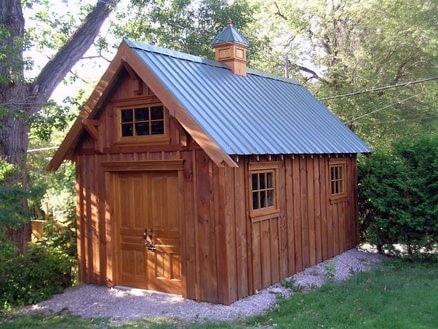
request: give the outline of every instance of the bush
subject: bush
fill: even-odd
[[[376,151],[370,158],[364,158],[359,161],[359,203],[361,234],[364,240],[376,245],[381,253],[385,248],[394,251],[393,245],[397,243],[406,245],[409,256],[418,255],[422,249],[428,251],[436,249],[438,230],[438,185],[438,136],[426,136],[413,140],[403,140],[393,145],[393,151]]]
[[[76,242],[75,225],[72,198],[64,202],[64,208],[69,216],[62,227],[53,220],[47,221],[44,226],[44,235],[41,242],[34,244],[29,244],[29,248],[26,253],[20,252],[14,243],[8,240],[8,232],[29,221],[31,217],[25,202],[33,193],[26,192],[18,185],[8,185],[15,168],[0,159],[0,310],[12,307],[35,303],[45,299],[71,285],[74,279],[72,270],[76,264]],[[52,193],[57,194],[53,188]]]
[[[75,279],[74,272],[76,265],[76,236],[74,228],[74,221],[70,217],[65,226],[58,226],[54,219],[47,221],[44,225],[44,235],[41,241],[37,243],[31,243],[28,250],[25,254],[19,253],[17,248],[12,244],[4,243],[0,243],[0,309],[5,309],[16,306],[20,306],[35,303],[46,299],[56,293],[63,291],[63,289],[72,285]]]
[[[67,217],[63,224],[60,225],[55,219],[51,219],[45,222],[44,221],[43,230],[44,234],[41,240],[41,243],[51,248],[55,248],[62,251],[74,259],[76,258],[77,243],[76,226],[75,217],[72,215]]]
[[[58,248],[53,248],[39,244],[30,244],[29,251],[25,254],[16,254],[12,257],[6,260],[2,259],[0,266],[0,300],[3,309],[14,306],[18,306],[35,303],[45,299],[71,285],[72,281],[72,267],[74,264],[74,259]]]
[[[0,241],[4,241],[8,230],[17,228],[24,223],[29,222],[29,213],[23,204],[23,200],[29,195],[18,185],[9,182],[14,173],[14,167],[0,158]]]

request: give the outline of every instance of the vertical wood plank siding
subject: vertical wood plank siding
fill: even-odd
[[[117,283],[116,255],[117,233],[113,228],[118,201],[110,199],[116,187],[112,172],[103,170],[103,162],[131,162],[153,160],[184,160],[179,181],[182,205],[175,205],[180,211],[182,241],[181,246],[181,263],[184,286],[183,291],[184,296],[193,299],[228,304],[247,296],[305,268],[355,246],[358,240],[356,161],[355,157],[346,157],[347,198],[331,200],[329,194],[329,156],[285,156],[261,157],[265,164],[275,160],[277,180],[277,204],[279,211],[272,216],[250,217],[250,166],[262,160],[247,156],[239,156],[238,168],[217,167],[190,137],[174,118],[170,117],[168,131],[169,141],[163,144],[133,144],[121,145],[117,143],[115,120],[115,109],[129,90],[131,97],[127,103],[134,101],[141,104],[133,90],[139,82],[132,83],[132,78],[125,76],[116,88],[111,100],[103,105],[99,121],[99,141],[94,141],[85,134],[75,152],[76,175],[79,274],[82,282],[113,285]],[[150,102],[155,102],[154,95],[145,87],[145,95],[140,96]]]
[[[242,298],[306,268],[354,247],[358,241],[356,199],[357,195],[356,166],[356,157],[346,157],[348,190],[347,197],[341,200],[331,201],[329,195],[329,179],[328,175],[329,157],[287,156],[279,168],[279,196],[280,214],[260,221],[251,221],[248,214],[249,201],[245,205],[246,211],[240,210],[244,208],[240,194],[248,189],[247,181],[249,177],[248,168],[249,163],[256,160],[240,156],[239,169],[226,169],[230,187],[234,186],[234,204],[229,205],[235,209],[233,221],[234,225],[228,225],[231,234],[235,233],[235,239],[230,239],[226,249],[236,251],[229,254],[228,267],[232,266],[238,269],[234,289],[238,299]],[[248,287],[247,291],[241,287]]]

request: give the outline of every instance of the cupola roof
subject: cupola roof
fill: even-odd
[[[226,27],[212,40],[211,44],[212,46],[225,43],[239,43],[244,45],[249,46],[249,43],[247,39],[236,29],[233,26],[231,19],[229,19]]]

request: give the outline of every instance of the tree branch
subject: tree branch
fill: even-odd
[[[50,96],[53,91],[75,64],[89,48],[98,34],[101,26],[112,10],[118,4],[119,0],[98,0],[96,5],[93,10],[89,13],[81,25],[65,44],[57,53],[54,58],[47,63],[38,76],[33,84],[33,93],[35,103],[44,103]],[[38,108],[33,111],[37,112]]]
[[[70,70],[70,74],[71,74],[76,78],[83,82],[84,83],[89,84],[90,82],[81,77],[78,73],[72,70]]]
[[[295,67],[299,69],[299,70],[307,73],[311,75],[312,76],[308,79],[306,80],[314,79],[318,80],[324,83],[329,84],[329,81],[320,76],[313,70],[304,66],[298,64],[294,64]]]
[[[277,2],[274,2],[275,5],[277,9],[277,12],[274,14],[276,15],[283,19],[284,20],[286,20],[287,22],[288,19],[281,11],[279,7]]]

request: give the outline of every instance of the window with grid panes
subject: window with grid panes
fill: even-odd
[[[275,206],[275,182],[274,171],[268,171],[264,172],[256,172],[251,174],[251,181],[252,203],[252,210],[256,210]]]
[[[335,163],[330,165],[329,171],[330,175],[330,193],[332,197],[340,196],[344,195],[346,193],[345,182],[345,163]]]
[[[164,106],[152,106],[150,107],[128,108],[120,110],[121,137],[147,136],[162,135],[165,133],[165,127]]]

